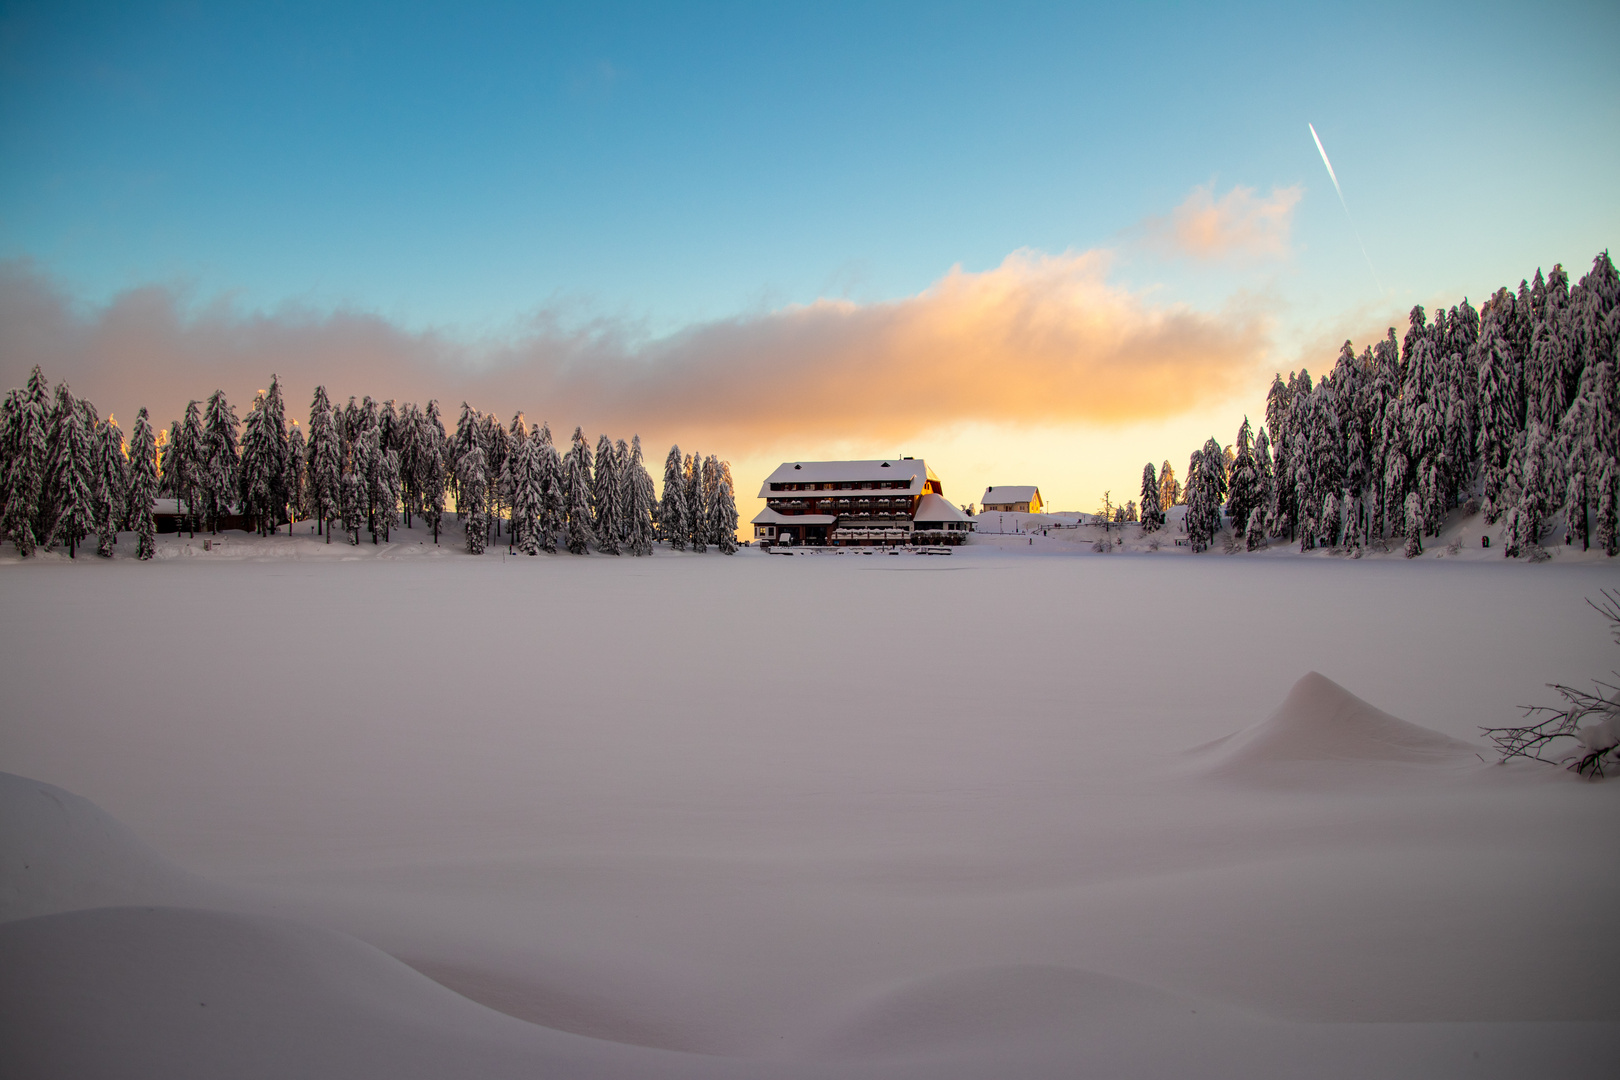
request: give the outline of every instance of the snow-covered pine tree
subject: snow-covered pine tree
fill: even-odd
[[[1423,512],[1421,499],[1418,493],[1414,491],[1407,494],[1404,505],[1406,541],[1404,552],[1406,558],[1410,559],[1422,554]]]
[[[400,463],[400,481],[403,524],[408,528],[412,525],[414,517],[420,515],[423,501],[420,482],[422,443],[420,409],[415,403],[405,402],[399,408],[397,438]]]
[[[266,458],[267,486],[269,510],[267,533],[273,534],[277,529],[280,516],[288,511],[294,482],[290,474],[289,439],[285,403],[278,376],[273,373],[265,397],[263,424],[264,453]],[[290,534],[293,515],[288,513]]]
[[[358,546],[360,530],[366,527],[369,521],[368,476],[370,465],[367,459],[367,443],[364,437],[364,431],[360,430],[357,439],[348,445],[344,461],[339,490],[340,511],[347,538],[351,545]]]
[[[564,493],[564,467],[554,444],[548,423],[543,423],[538,433],[538,457],[541,498],[539,521],[539,541],[541,549],[548,553],[555,553],[557,537],[566,531],[567,509]]]
[[[539,523],[544,495],[540,461],[539,440],[535,435],[524,430],[508,460],[508,479],[511,486],[511,514],[509,534],[517,550],[533,557],[540,552]]]
[[[1595,544],[1610,557],[1614,557],[1620,550],[1620,523],[1617,519],[1617,484],[1620,480],[1620,471],[1613,456],[1603,458],[1599,473],[1595,521]]]
[[[486,458],[485,465],[489,482],[486,494],[487,521],[494,539],[500,535],[500,525],[505,507],[505,497],[498,480],[503,474],[509,450],[509,441],[505,429],[492,414],[480,414],[480,435]]]
[[[36,364],[25,388],[7,394],[3,437],[5,460],[3,477],[4,489],[0,493],[0,529],[12,540],[21,556],[30,557],[41,542],[35,530],[37,504],[46,481],[49,455],[47,385],[40,368]]]
[[[618,515],[615,523],[619,543],[621,550],[628,550],[630,541],[630,516],[633,511],[634,487],[630,447],[623,438],[616,440],[614,447],[617,477],[619,488]]]
[[[68,546],[70,558],[76,557],[76,550],[94,524],[94,467],[91,443],[92,433],[86,431],[83,412],[64,381],[58,384],[52,415],[51,451],[48,490],[51,529],[48,535]]]
[[[424,522],[432,531],[436,545],[438,545],[448,482],[448,471],[445,459],[447,441],[436,400],[431,399],[418,418],[419,434],[416,481],[421,497],[421,506]]]
[[[397,451],[384,446],[384,430],[380,424],[366,433],[365,438],[372,444],[367,453],[373,466],[368,479],[369,483],[368,500],[372,506],[371,528],[374,545],[380,538],[386,543],[391,537],[391,529],[398,524],[400,495],[399,458]]]
[[[1250,514],[1245,534],[1246,547],[1248,551],[1254,551],[1266,546],[1266,512],[1264,507],[1256,505]]]
[[[206,521],[209,531],[217,533],[219,519],[230,512],[236,491],[239,465],[238,435],[240,422],[222,390],[217,390],[209,397],[203,424],[203,451],[200,477]]]
[[[1195,451],[1189,458],[1185,491],[1186,509],[1184,519],[1184,525],[1192,552],[1199,553],[1208,547],[1212,535],[1206,531],[1208,516],[1205,507],[1208,489],[1204,476],[1204,459],[1201,451]]]
[[[341,492],[344,458],[343,444],[339,429],[339,416],[330,401],[325,386],[316,386],[310,410],[306,474],[306,490],[310,513],[317,520],[317,528],[325,533],[327,544],[331,541],[331,523],[341,515]]]
[[[603,433],[598,440],[591,496],[593,524],[598,550],[605,554],[620,555],[620,535],[622,485],[614,443]]]
[[[1228,475],[1228,496],[1226,511],[1232,520],[1234,532],[1240,530],[1246,525],[1251,511],[1257,503],[1258,491],[1258,477],[1252,450],[1253,432],[1246,415],[1238,432],[1235,445],[1236,449]]]
[[[1529,553],[1531,548],[1539,544],[1552,501],[1548,485],[1548,441],[1546,432],[1539,421],[1531,421],[1514,468],[1517,498],[1514,519],[1504,531],[1511,533],[1506,540],[1506,551],[1511,551],[1513,556]]]
[[[1161,527],[1163,517],[1160,505],[1160,487],[1153,463],[1149,461],[1144,467],[1141,484],[1141,499],[1140,518],[1142,531],[1149,534],[1156,531]]]
[[[1275,483],[1270,447],[1270,438],[1267,430],[1263,425],[1256,438],[1255,449],[1256,473],[1260,481],[1256,495],[1256,507],[1262,511],[1263,536],[1269,529],[1275,497],[1274,493]]]
[[[306,478],[307,450],[302,428],[294,420],[288,435],[285,490],[289,520],[289,536],[293,531],[293,527],[305,514],[306,503],[304,486]]]
[[[570,553],[578,555],[587,554],[592,538],[592,519],[589,496],[590,474],[587,470],[590,451],[577,427],[574,442],[565,461],[564,491],[567,502],[566,509],[567,516],[566,545]]]
[[[685,550],[687,536],[686,531],[685,480],[682,466],[683,460],[679,445],[673,445],[666,458],[664,473],[662,495],[658,513],[659,536],[674,550]]]
[[[704,553],[707,549],[707,531],[706,527],[708,508],[704,498],[701,455],[695,453],[687,458],[684,464],[685,478],[686,519],[685,525],[688,542],[695,553]]]
[[[461,408],[454,436],[450,438],[445,463],[450,487],[457,501],[457,521],[463,520],[464,512],[460,491],[461,459],[475,447],[482,447],[478,413],[464,400]],[[484,464],[487,470],[487,458]]]
[[[147,409],[140,408],[131,435],[129,450],[130,478],[125,516],[137,536],[136,558],[149,561],[155,554],[155,523],[153,515],[159,483],[157,451]]]
[[[120,530],[124,527],[127,517],[129,470],[123,435],[113,416],[109,415],[108,420],[98,426],[94,443],[95,459],[96,529],[98,536],[98,555],[110,558]]]
[[[271,518],[271,457],[267,435],[268,426],[265,421],[265,394],[258,393],[243,424],[238,473],[239,497],[243,513],[253,519],[258,533],[262,536],[266,535],[273,524]]]
[[[457,482],[459,492],[457,510],[464,523],[467,547],[470,554],[480,555],[484,552],[488,539],[487,505],[488,479],[483,448],[475,442],[459,457]]]
[[[709,531],[718,550],[727,555],[734,554],[738,548],[736,533],[738,525],[738,516],[729,482],[721,478],[718,484],[714,499],[710,506],[709,521]]]
[[[564,465],[563,478],[564,507],[567,518],[567,546],[569,551],[576,554],[587,553],[583,546],[595,539],[591,509],[591,490],[593,478],[593,455],[580,427],[576,427]]]
[[[514,416],[504,436],[506,451],[500,474],[500,502],[505,507],[509,523],[508,534],[509,550],[513,550],[517,542],[515,518],[515,500],[519,483],[517,475],[521,468],[516,459],[530,436],[523,412],[519,411]]]
[[[1160,503],[1161,511],[1166,511],[1182,501],[1182,489],[1169,460],[1167,458],[1162,464],[1159,472],[1160,488]]]
[[[629,513],[627,543],[630,554],[637,556],[648,556],[652,554],[654,539],[654,516],[658,509],[653,481],[645,465],[639,434],[635,434],[630,443],[629,492],[628,505]]]
[[[1479,398],[1476,449],[1483,476],[1484,511],[1487,523],[1494,523],[1504,508],[1502,498],[1507,478],[1507,470],[1515,433],[1519,430],[1524,408],[1520,392],[1521,380],[1518,365],[1502,325],[1511,302],[1502,290],[1486,310],[1477,355]]]

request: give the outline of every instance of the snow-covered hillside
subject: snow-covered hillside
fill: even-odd
[[[446,1076],[474,1061],[480,1075],[719,1076],[1608,1076],[1620,1020],[1612,924],[1620,899],[1620,787],[1545,767],[1493,765],[1478,731],[1616,665],[1605,625],[1581,601],[1614,582],[1612,563],[1204,555],[1028,558],[1039,547],[974,544],[948,555],[477,557],[408,542],[355,548],[284,537],[227,543],[158,562],[36,559],[0,570],[0,769],[25,778],[0,784],[0,1053],[32,1075],[208,1075],[230,1060],[240,1075]]]

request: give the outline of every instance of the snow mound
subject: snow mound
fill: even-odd
[[[404,1080],[416,1077],[723,1077],[745,1075],[740,1063],[608,1043],[547,1029],[502,1015],[455,994],[374,947],[342,934],[269,917],[197,909],[109,907],[44,916],[0,925],[0,1049],[12,1078],[51,1077],[279,1078],[288,1076]]]
[[[83,908],[128,904],[200,904],[217,902],[221,891],[173,865],[88,800],[47,783],[0,772],[0,922]]]
[[[1314,670],[1298,680],[1278,708],[1263,721],[1195,749],[1192,753],[1211,760],[1203,771],[1210,776],[1271,781],[1302,777],[1309,772],[1313,781],[1321,776],[1316,766],[1431,767],[1478,763],[1474,749],[1464,742],[1381,711]]]
[[[1115,977],[1079,968],[1042,965],[1008,965],[960,970],[909,982],[875,996],[843,1023],[821,1049],[834,1057],[951,1056],[967,1051],[982,1053],[996,1048],[1044,1046],[1071,1060],[1078,1046],[1105,1034],[1110,1040],[1129,1040],[1133,1034],[1148,1036],[1204,1007],[1199,1003]]]

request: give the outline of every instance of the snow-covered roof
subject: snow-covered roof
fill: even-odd
[[[968,522],[972,520],[958,508],[940,495],[929,493],[922,496],[912,521],[919,524],[925,523]]]
[[[908,490],[919,492],[926,480],[939,480],[921,459],[875,459],[855,461],[783,462],[763,483],[759,497],[770,497],[772,483],[836,483],[894,481],[909,481]]]
[[[1038,486],[1004,485],[988,486],[981,498],[981,504],[1007,504],[1031,502],[1038,494]]]
[[[754,517],[749,524],[758,525],[764,524],[785,525],[831,525],[836,519],[836,515],[815,514],[785,515],[767,507]]]

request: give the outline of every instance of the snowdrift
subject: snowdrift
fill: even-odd
[[[217,904],[223,901],[223,891],[173,865],[88,800],[47,783],[0,772],[0,922],[83,908],[132,904]]]
[[[1067,1051],[1067,1060],[1074,1061],[1076,1049],[1104,1038],[1118,1043],[1123,1036],[1150,1042],[1202,1011],[1211,1020],[1218,1011],[1228,1023],[1235,1017],[1231,1012],[1090,970],[1052,965],[1007,965],[953,971],[907,983],[873,996],[825,1042],[824,1049],[837,1057],[917,1056],[998,1050],[1034,1044]]]
[[[1278,708],[1263,721],[1195,749],[1192,754],[1204,759],[1203,773],[1214,777],[1265,782],[1316,782],[1327,776],[1376,772],[1388,776],[1412,775],[1415,770],[1461,767],[1481,762],[1474,749],[1462,741],[1383,712],[1314,670],[1298,680]]]
[[[341,934],[268,917],[197,909],[110,906],[0,924],[0,1050],[12,1078],[50,1077],[285,1078],[535,1077],[742,1076],[725,1061],[601,1042],[521,1022],[462,998],[373,947]]]

